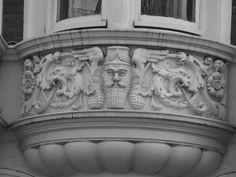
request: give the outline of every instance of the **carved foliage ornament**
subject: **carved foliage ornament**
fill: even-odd
[[[105,58],[101,49],[97,47],[79,50],[74,50],[67,52],[56,52],[43,57],[35,56],[31,59],[26,59],[24,63],[23,86],[23,98],[22,113],[24,116],[51,112],[56,112],[76,110],[109,109],[134,109],[148,111],[172,112],[198,115],[220,119],[224,119],[225,115],[225,102],[226,98],[225,87],[226,70],[225,63],[221,60],[214,60],[209,57],[204,59],[195,57],[182,52],[174,53],[167,50],[152,50],[140,48],[134,50],[131,58],[130,55],[130,48],[117,46],[107,48]]]

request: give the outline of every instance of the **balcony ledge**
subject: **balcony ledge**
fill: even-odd
[[[119,30],[97,29],[91,29],[87,30],[75,30],[57,33],[50,35],[37,38],[21,42],[17,45],[14,48],[18,57],[19,58],[23,59],[33,54],[36,55],[40,53],[41,54],[46,52],[59,50],[63,48],[74,47],[83,47],[81,48],[97,45],[95,46],[104,45],[127,45],[144,46],[150,48],[168,48],[179,49],[213,56],[225,59],[229,61],[233,61],[236,55],[236,51],[234,47],[214,41],[207,40],[202,38],[193,36],[162,32],[135,30]]]
[[[60,174],[73,175],[81,173],[81,168],[83,173],[93,173],[98,175],[103,172],[114,174],[126,173],[129,177],[132,173],[149,175],[156,174],[170,176],[178,176],[178,169],[182,168],[183,175],[192,173],[193,176],[199,175],[202,176],[208,174],[218,167],[226,151],[226,147],[233,131],[233,127],[223,121],[219,121],[196,116],[165,114],[153,112],[125,111],[116,110],[112,111],[90,111],[59,113],[39,115],[25,118],[13,123],[9,129],[15,131],[20,143],[21,150],[27,162],[33,169],[49,176],[56,176]],[[156,160],[152,159],[148,161],[148,154],[140,159],[139,154],[143,152],[152,154],[150,156],[158,156]],[[141,163],[144,159],[149,164],[158,164],[161,166],[149,167]],[[88,159],[90,165],[84,166],[80,158]],[[177,164],[186,164],[182,161],[188,161],[191,165],[186,167],[180,165],[177,170]],[[97,160],[100,167],[94,166],[95,160],[91,153],[95,156],[99,156]],[[204,167],[205,157],[209,160],[208,164],[215,164]],[[54,152],[58,155],[48,155]],[[163,158],[162,153],[168,154]],[[165,162],[170,164],[164,167]],[[120,163],[114,163],[117,159]],[[80,153],[85,154],[82,158]],[[66,159],[71,159],[68,163]],[[40,156],[36,155],[40,152]],[[168,158],[172,159],[168,162]],[[110,154],[108,158],[107,154]]]
[[[49,114],[38,115],[21,119],[10,126],[10,130],[17,131],[17,135],[21,140],[21,149],[23,150],[30,147],[36,146],[40,144],[46,144],[52,142],[63,142],[63,140],[69,141],[78,140],[84,140],[88,139],[95,140],[106,140],[106,138],[115,140],[120,139],[139,141],[145,140],[161,142],[164,141],[171,144],[176,142],[176,139],[182,140],[177,143],[188,145],[193,144],[202,148],[211,148],[222,153],[225,153],[225,149],[230,137],[230,135],[234,130],[232,126],[225,122],[197,116],[181,115],[151,112],[129,111],[121,111],[117,110],[107,111],[101,110],[103,111],[90,111],[68,112]],[[177,139],[178,133],[185,134],[186,137],[190,136],[199,136],[197,141],[194,139],[186,138],[179,136]],[[73,131],[84,131],[85,127],[87,130],[88,134],[73,134]],[[159,131],[169,131],[163,138]],[[120,130],[126,130],[131,132],[135,131],[131,134]],[[121,129],[116,132],[112,129]],[[137,133],[141,130],[144,133]],[[52,132],[56,133],[52,136]],[[50,136],[46,135],[50,132]],[[32,136],[36,138],[28,138]],[[209,138],[208,142],[205,138]]]

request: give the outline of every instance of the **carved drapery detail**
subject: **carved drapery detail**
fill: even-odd
[[[102,48],[95,47],[86,49],[57,52],[42,57],[36,56],[25,60],[24,64],[23,85],[23,97],[22,114],[25,116],[46,113],[78,110],[109,109],[118,109],[150,111],[156,111],[169,113],[174,110],[178,114],[188,114],[204,116],[223,120],[225,117],[226,87],[226,65],[222,60],[209,58],[196,57],[183,52],[175,52],[167,50],[155,50],[140,48],[131,50],[127,47],[117,46]],[[102,51],[106,51],[105,56]]]

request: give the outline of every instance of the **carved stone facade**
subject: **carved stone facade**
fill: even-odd
[[[1,72],[5,74],[1,78],[8,78],[9,82],[5,82],[0,85],[0,89],[5,90],[7,94],[2,94],[2,99],[7,100],[1,116],[8,116],[8,120],[15,117],[10,124],[6,125],[2,122],[2,135],[1,139],[4,143],[0,147],[0,173],[6,176],[39,177],[177,177],[229,177],[223,174],[233,170],[235,139],[231,137],[235,132],[232,115],[234,103],[236,84],[232,76],[236,71],[234,60],[236,54],[234,48],[220,43],[206,40],[196,37],[171,33],[136,30],[124,30],[95,29],[91,30],[77,30],[58,33],[23,42],[13,47],[8,47],[0,52],[6,59],[2,61]],[[16,105],[15,109],[5,110],[9,105]],[[16,168],[8,169],[9,164],[15,164]],[[17,65],[17,69],[12,66]]]
[[[216,58],[195,56],[184,52],[179,52],[168,50],[139,48],[120,46],[113,46],[109,47],[94,47],[78,50],[74,49],[66,51],[60,51],[48,54],[44,56],[35,56],[28,58],[24,61],[23,88],[23,97],[22,116],[28,116],[46,113],[53,113],[67,111],[73,111],[117,109],[145,111],[151,111],[168,113],[174,110],[176,114],[185,114],[196,115],[221,120],[225,120],[226,95],[226,87],[227,65],[223,60]]]

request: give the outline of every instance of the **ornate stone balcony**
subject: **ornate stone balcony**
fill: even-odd
[[[227,116],[227,90],[228,66],[235,56],[235,50],[228,46],[218,43],[190,36],[142,31],[84,30],[60,33],[27,41],[16,46],[15,50],[23,65],[23,77],[22,82],[23,92],[22,119],[11,125],[11,129],[15,131],[20,141],[20,147],[25,159],[34,170],[47,176],[64,176],[68,177],[87,176],[118,176],[122,174],[129,176],[187,177],[204,177],[215,171],[220,164],[225,153],[227,144],[233,131]]]

